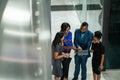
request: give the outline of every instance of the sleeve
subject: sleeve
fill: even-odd
[[[59,52],[59,45],[57,45],[53,47],[54,52]]]
[[[74,44],[77,49],[79,46],[77,36],[77,29],[74,34]]]
[[[105,48],[102,44],[101,50],[101,54],[105,54]]]
[[[92,45],[91,49],[94,50],[94,47],[95,49],[93,42]]]
[[[89,50],[92,43],[93,37],[93,33],[91,31],[90,35],[89,40],[87,44],[87,49]]]
[[[70,32],[70,39],[69,37],[70,41],[70,46],[73,46],[72,39],[72,32]]]
[[[72,32],[69,32],[69,39],[72,40]]]

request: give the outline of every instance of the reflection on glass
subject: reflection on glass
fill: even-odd
[[[50,39],[50,0],[0,0],[1,7],[0,16],[0,80],[51,80],[51,68],[50,70],[51,64],[51,53],[50,46],[51,48]],[[48,3],[45,2],[47,1]]]

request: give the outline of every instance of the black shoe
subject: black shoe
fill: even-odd
[[[81,80],[87,80],[82,78],[81,78]]]
[[[64,80],[64,77],[61,77],[61,80]]]
[[[79,79],[75,77],[71,80],[77,80]]]

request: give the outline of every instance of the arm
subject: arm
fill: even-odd
[[[77,29],[74,34],[74,44],[77,49],[79,46],[77,38]]]
[[[103,46],[102,45],[101,54],[102,52],[101,59],[100,67],[101,71],[103,68],[105,55],[104,56],[105,51],[105,47]]]
[[[58,55],[58,52],[54,52],[54,58],[56,59],[60,59],[66,56],[64,55],[66,54]]]
[[[90,52],[93,53],[94,51],[94,43],[92,43],[92,46]]]
[[[90,33],[90,37],[88,42],[87,45],[87,49],[89,50],[92,43],[93,37],[93,33]]]
[[[103,65],[104,61],[104,54],[102,54],[101,60],[101,64],[99,65]]]
[[[70,46],[63,46],[63,49],[72,49],[74,47]]]
[[[78,40],[77,37],[80,36],[78,35],[77,30],[75,31],[75,35],[74,35],[74,45],[76,46],[72,48],[76,50],[82,50],[82,48],[80,47],[80,45],[78,44]],[[76,48],[75,48],[76,47]]]
[[[101,59],[100,67],[99,67],[101,71],[103,68],[104,58],[104,54],[102,54]]]
[[[72,38],[72,32],[69,32],[70,36],[69,34],[69,42],[71,47],[73,47]]]

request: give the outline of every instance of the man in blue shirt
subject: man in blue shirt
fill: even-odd
[[[88,50],[89,51],[93,38],[93,33],[92,32],[88,30],[88,23],[87,22],[83,22],[81,25],[80,29],[76,29],[75,32],[74,40],[74,44],[76,48],[75,61],[75,65],[74,78],[71,80],[78,80],[78,78],[80,70],[80,64],[81,66],[81,70],[82,68],[81,73],[81,80],[86,80],[87,74],[86,64],[87,62],[88,57],[90,57],[90,53],[87,55],[78,55],[78,50]]]

